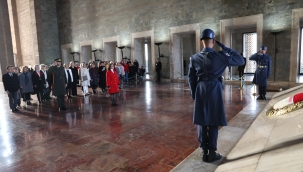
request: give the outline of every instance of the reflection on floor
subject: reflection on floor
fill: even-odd
[[[69,110],[65,112],[58,112],[56,101],[44,102],[41,106],[34,100],[32,106],[26,106],[22,102],[20,112],[14,113],[9,111],[8,99],[1,82],[0,96],[0,171],[158,171],[168,171],[172,169],[196,149],[198,145],[196,135],[196,128],[192,123],[193,102],[189,96],[189,91],[183,89],[184,83],[167,83],[157,84],[148,81],[137,87],[133,86],[126,88],[119,93],[119,106],[111,106],[107,95],[99,94],[86,97],[79,96],[66,101]],[[237,86],[225,85],[224,98],[228,121],[241,111],[246,105],[253,101],[252,90],[247,88],[241,95]]]

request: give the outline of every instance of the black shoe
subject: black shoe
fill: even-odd
[[[207,161],[206,162],[210,163],[221,159],[222,158],[222,154],[221,156],[220,154],[215,152],[216,151],[209,151],[209,154],[207,156]]]
[[[29,101],[28,100],[27,105],[31,105],[33,104]]]
[[[39,101],[39,104],[42,104],[42,101]]]
[[[257,100],[264,100],[263,96],[261,95],[260,94],[257,98]]]
[[[19,110],[15,108],[16,109],[11,109],[11,112],[15,112],[19,111]]]
[[[203,149],[202,156],[202,158],[203,162],[207,162],[208,158],[208,150],[207,149]]]
[[[66,111],[68,109],[64,107],[63,108],[59,108],[59,111]]]
[[[263,100],[267,100],[266,96],[263,95]]]

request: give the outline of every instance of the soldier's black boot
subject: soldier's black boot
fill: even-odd
[[[202,158],[203,162],[207,162],[208,158],[208,150],[206,149],[201,149],[203,150],[202,154]]]
[[[266,96],[264,94],[263,96],[263,100],[267,100]]]
[[[257,100],[264,100],[263,95],[259,95],[257,98]]]
[[[216,151],[209,150],[209,153],[207,157],[207,161],[206,162],[210,163],[221,159],[222,158],[222,154],[221,156],[220,154],[215,152]]]

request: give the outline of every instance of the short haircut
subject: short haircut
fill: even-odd
[[[7,70],[11,67],[15,67],[12,65],[8,65],[6,68]]]

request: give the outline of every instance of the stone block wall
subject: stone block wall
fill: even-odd
[[[44,53],[43,51],[43,56],[42,60],[40,57],[40,63],[50,64],[53,63],[53,60],[60,57],[60,51],[59,36],[58,32],[57,15],[57,11],[56,0],[40,0],[41,19],[42,29],[42,42]]]
[[[0,67],[0,82],[2,82],[2,75],[6,73],[6,67],[9,65],[14,65],[14,60],[12,42],[10,26],[9,13],[7,1],[0,1],[0,46],[0,62],[1,60]]]
[[[276,76],[277,80],[289,80],[289,69],[290,58],[291,21],[292,9],[303,8],[303,1],[299,0],[245,0],[241,1],[235,0],[215,0],[211,1],[201,0],[168,0],[164,1],[154,0],[153,1],[147,0],[85,0],[57,0],[58,22],[60,45],[73,43],[73,51],[79,50],[79,42],[83,41],[92,40],[97,44],[104,38],[118,35],[120,38],[120,46],[131,46],[131,33],[150,30],[154,30],[154,38],[155,42],[169,42],[169,28],[173,27],[199,23],[202,31],[205,28],[210,28],[214,30],[218,39],[220,34],[220,20],[225,19],[261,14],[264,15],[263,44],[269,46],[268,53],[274,57],[273,42],[273,36],[270,32],[276,30],[284,30],[281,34],[277,36],[277,61]],[[172,57],[166,59],[161,59],[163,64],[170,68],[173,63],[169,61]],[[161,53],[165,53],[167,47],[167,54],[170,55],[168,47],[161,45]],[[157,57],[157,50],[155,50],[155,57]]]

